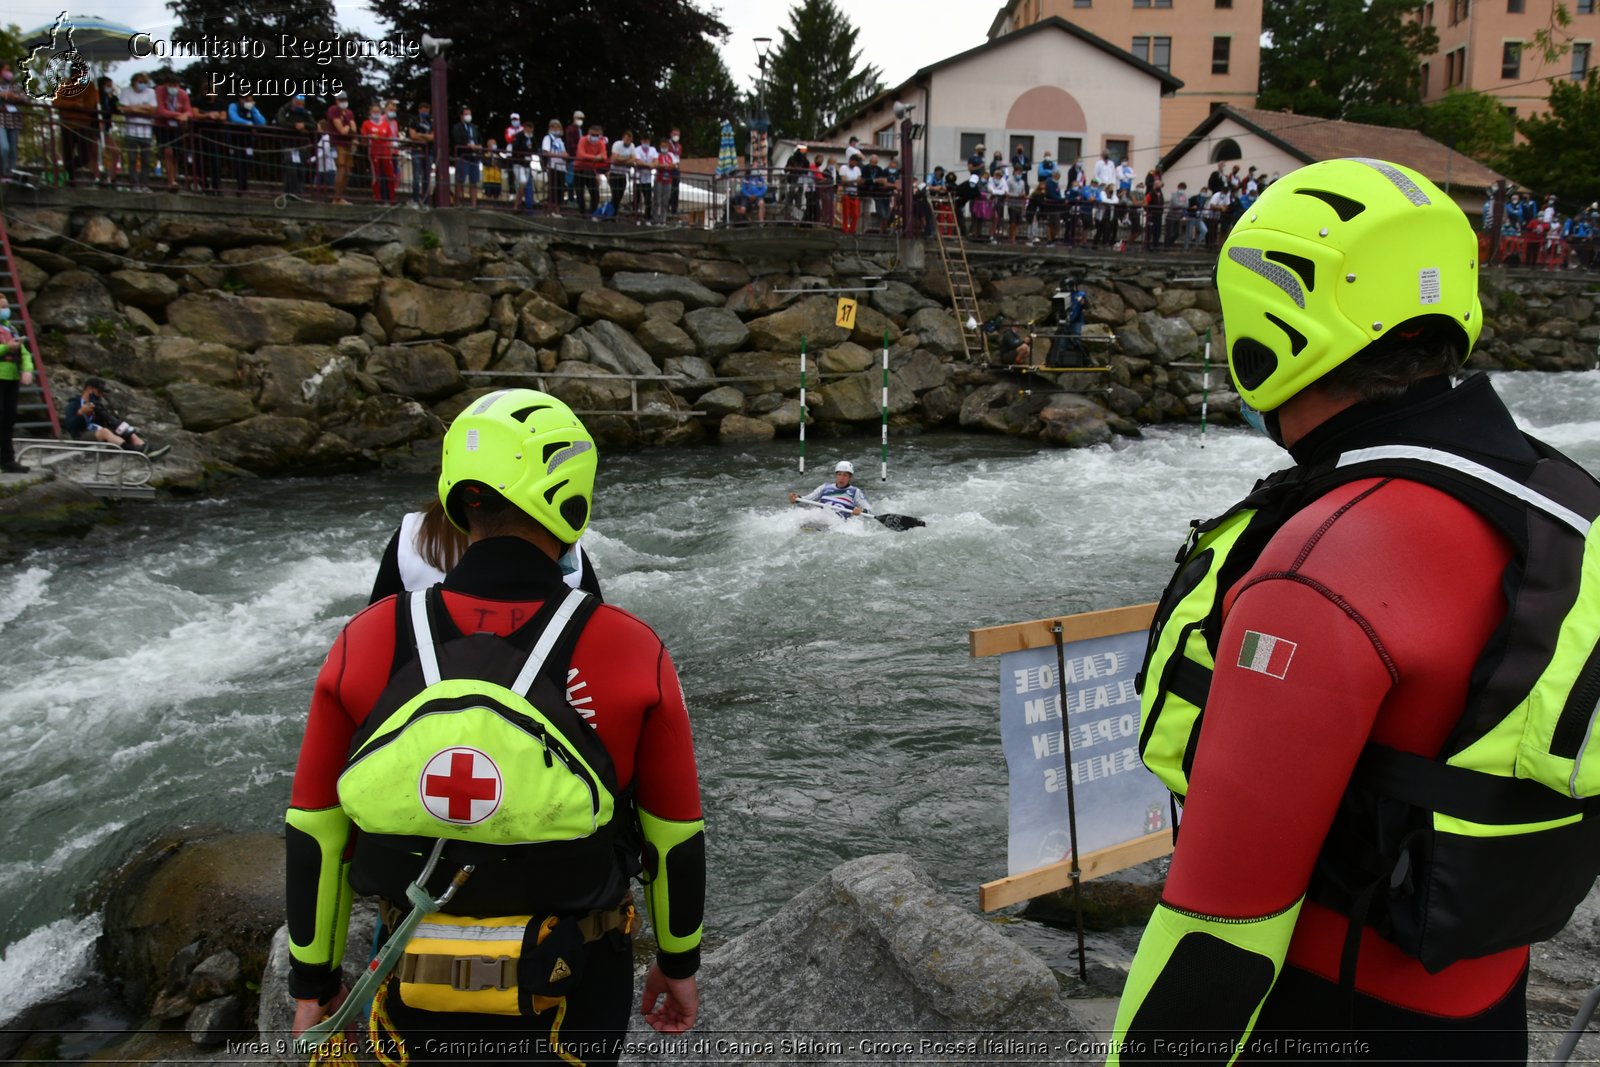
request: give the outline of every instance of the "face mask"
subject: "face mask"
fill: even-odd
[[[241,105],[243,111],[247,113],[253,110],[254,106],[253,103],[245,103]]]
[[[584,124],[584,119],[575,119],[573,124],[577,127],[581,129]]]
[[[522,123],[518,120],[512,120],[511,124],[512,128],[517,129],[521,129]]]
[[[463,123],[471,123],[472,119],[472,114],[463,114],[462,119]]]
[[[576,542],[556,561],[563,575],[570,575],[578,572],[581,567],[581,556]]]
[[[0,308],[0,322],[8,321],[11,317],[11,310],[8,306],[4,308]]]
[[[1254,408],[1241,398],[1241,418],[1253,429],[1264,436],[1273,437],[1266,425],[1263,414]]]
[[[7,83],[13,82],[15,76],[13,71],[7,71],[2,75],[0,75],[0,79]]]
[[[678,143],[680,139],[678,134],[674,133],[671,139],[674,144]]]
[[[148,84],[144,82],[135,82],[134,87],[136,91],[143,92],[148,88]],[[11,80],[9,75],[6,80]]]

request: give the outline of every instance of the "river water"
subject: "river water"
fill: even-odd
[[[968,629],[1145,601],[1158,595],[1189,519],[1217,512],[1287,457],[1251,431],[1180,427],[1083,451],[1037,450],[1012,439],[943,434],[891,439],[889,480],[880,482],[876,440],[811,441],[809,473],[797,473],[795,443],[605,455],[589,547],[609,599],[653,623],[677,661],[693,719],[709,827],[708,936],[720,941],[759,921],[840,861],[883,850],[911,853],[955,898],[975,902],[977,884],[1006,874],[1006,773],[997,730],[998,662],[968,656]],[[129,851],[170,825],[214,822],[245,831],[280,828],[312,680],[337,629],[365,603],[380,552],[400,516],[431,491],[423,478],[376,475],[252,482],[217,498],[124,506],[122,524],[32,554],[0,575],[0,801],[12,822],[0,859],[0,1021],[83,978],[100,917],[79,911],[79,895]],[[1525,428],[1600,471],[1600,373],[1500,375],[1500,388]],[[871,521],[810,533],[782,503],[785,489],[812,489],[839,458],[852,458],[875,510],[922,516],[928,528],[896,534]]]

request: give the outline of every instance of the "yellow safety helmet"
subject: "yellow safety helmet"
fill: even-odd
[[[567,404],[548,394],[524,388],[495,391],[480,398],[454,420],[444,438],[438,494],[451,524],[466,532],[463,495],[452,492],[465,483],[477,483],[496,491],[568,545],[579,540],[590,518],[598,455],[593,437]]]
[[[1461,332],[1463,361],[1481,333],[1482,313],[1478,292],[1478,248],[1475,234],[1463,211],[1426,178],[1410,168],[1375,159],[1351,158],[1316,163],[1287,174],[1270,186],[1231,230],[1218,259],[1216,281],[1224,318],[1230,370],[1241,397],[1258,411],[1271,411],[1396,327],[1425,316],[1447,321]]]

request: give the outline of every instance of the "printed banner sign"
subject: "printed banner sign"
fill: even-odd
[[[1143,765],[1138,755],[1139,701],[1134,680],[1142,661],[1153,604],[972,631],[973,655],[999,655],[1001,739],[1010,781],[1008,880],[984,886],[986,909],[1068,885],[1067,866],[1072,852],[1067,784],[1071,775],[1080,868],[1087,879],[1170,852],[1170,808],[1168,791]],[[1054,627],[1061,626],[1062,644],[1059,662]],[[1056,864],[1061,872],[1039,872]],[[1031,871],[1040,876],[1018,879]]]

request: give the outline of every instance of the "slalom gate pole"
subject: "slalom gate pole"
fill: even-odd
[[[1073,892],[1073,905],[1077,916],[1076,925],[1078,966],[1080,980],[1087,981],[1083,910],[1081,892],[1081,870],[1079,862],[1080,851],[1076,825],[1075,799],[1072,773],[1073,765],[1065,676],[1063,626],[1060,620],[1055,620],[1051,627],[1056,651],[1058,696],[1061,705],[1062,749],[1066,782],[1071,860],[1070,875]]]
[[[800,411],[799,434],[799,473],[804,474],[805,470],[805,431],[807,418],[806,397],[806,338],[802,334],[800,352],[800,388],[799,397]]]
[[[1206,431],[1208,415],[1208,403],[1210,379],[1211,345],[1211,330],[1207,329],[1205,337],[1202,388],[1201,447],[1204,448],[1204,439]]]
[[[883,335],[882,362],[881,441],[881,480],[887,482],[887,424],[888,414],[887,410],[889,378],[889,364],[888,336],[886,328]]]

